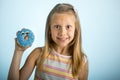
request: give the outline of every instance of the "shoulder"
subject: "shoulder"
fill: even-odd
[[[28,57],[28,60],[35,63],[35,65],[38,58],[41,53],[42,49],[42,47],[38,47],[36,48],[32,51]]]
[[[41,52],[42,51],[42,47],[38,47],[36,48],[31,52],[34,53],[36,54]]]
[[[88,58],[86,54],[83,54],[82,63],[82,68],[84,68],[88,69],[88,61],[89,63]]]
[[[88,80],[88,59],[86,55],[84,54],[83,53],[83,58],[81,67],[79,75],[79,79],[82,80]]]
[[[88,59],[87,55],[83,53],[83,61],[82,62],[83,64],[88,63]]]
[[[37,55],[35,56],[39,55],[42,49],[41,47],[38,47],[36,48],[31,52],[29,56],[34,56]]]

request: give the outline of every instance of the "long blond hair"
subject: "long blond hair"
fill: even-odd
[[[54,43],[54,42],[51,37],[50,32],[50,25],[51,19],[54,13],[61,13],[68,12],[72,12],[76,19],[75,26],[75,33],[73,41],[69,44],[70,47],[69,48],[72,58],[71,65],[70,65],[72,69],[72,72],[74,77],[78,77],[78,75],[80,71],[82,63],[83,57],[82,49],[80,48],[82,48],[81,37],[81,32],[79,18],[76,11],[75,11],[73,6],[69,4],[63,3],[62,4],[58,4],[52,9],[47,18],[46,24],[45,37],[45,45],[42,51],[41,60],[40,58],[39,66],[41,66],[42,66],[44,61],[45,61],[46,55],[44,54],[49,53],[49,49],[53,48],[52,43]],[[41,70],[42,67],[40,67]]]

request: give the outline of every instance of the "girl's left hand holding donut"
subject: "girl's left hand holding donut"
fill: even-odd
[[[29,29],[24,28],[22,29],[19,31],[18,31],[16,35],[17,37],[15,40],[15,50],[18,51],[24,51],[31,46],[34,41],[34,36],[33,32]]]
[[[30,47],[32,46],[30,46],[24,47],[19,44],[18,43],[17,38],[15,38],[15,51],[23,51],[23,52]]]
[[[34,37],[35,39],[33,32],[29,29],[23,28],[22,30],[17,32],[17,42],[20,46],[27,47],[31,46],[34,41]]]

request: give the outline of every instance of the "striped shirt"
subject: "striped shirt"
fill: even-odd
[[[71,60],[71,56],[67,56],[63,55],[60,54],[55,51],[54,50],[51,54],[53,55],[49,55],[47,59],[45,61],[43,65],[43,70],[41,72],[37,69],[36,68],[35,75],[35,80],[75,80],[73,77],[71,69],[69,68],[69,64]]]

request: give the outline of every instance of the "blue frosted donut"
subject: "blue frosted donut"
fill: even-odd
[[[35,39],[34,35],[32,31],[28,29],[21,29],[23,30],[19,31],[18,30],[17,37],[18,44],[24,47],[28,47],[28,46],[32,45],[33,41],[34,43],[34,37]]]

